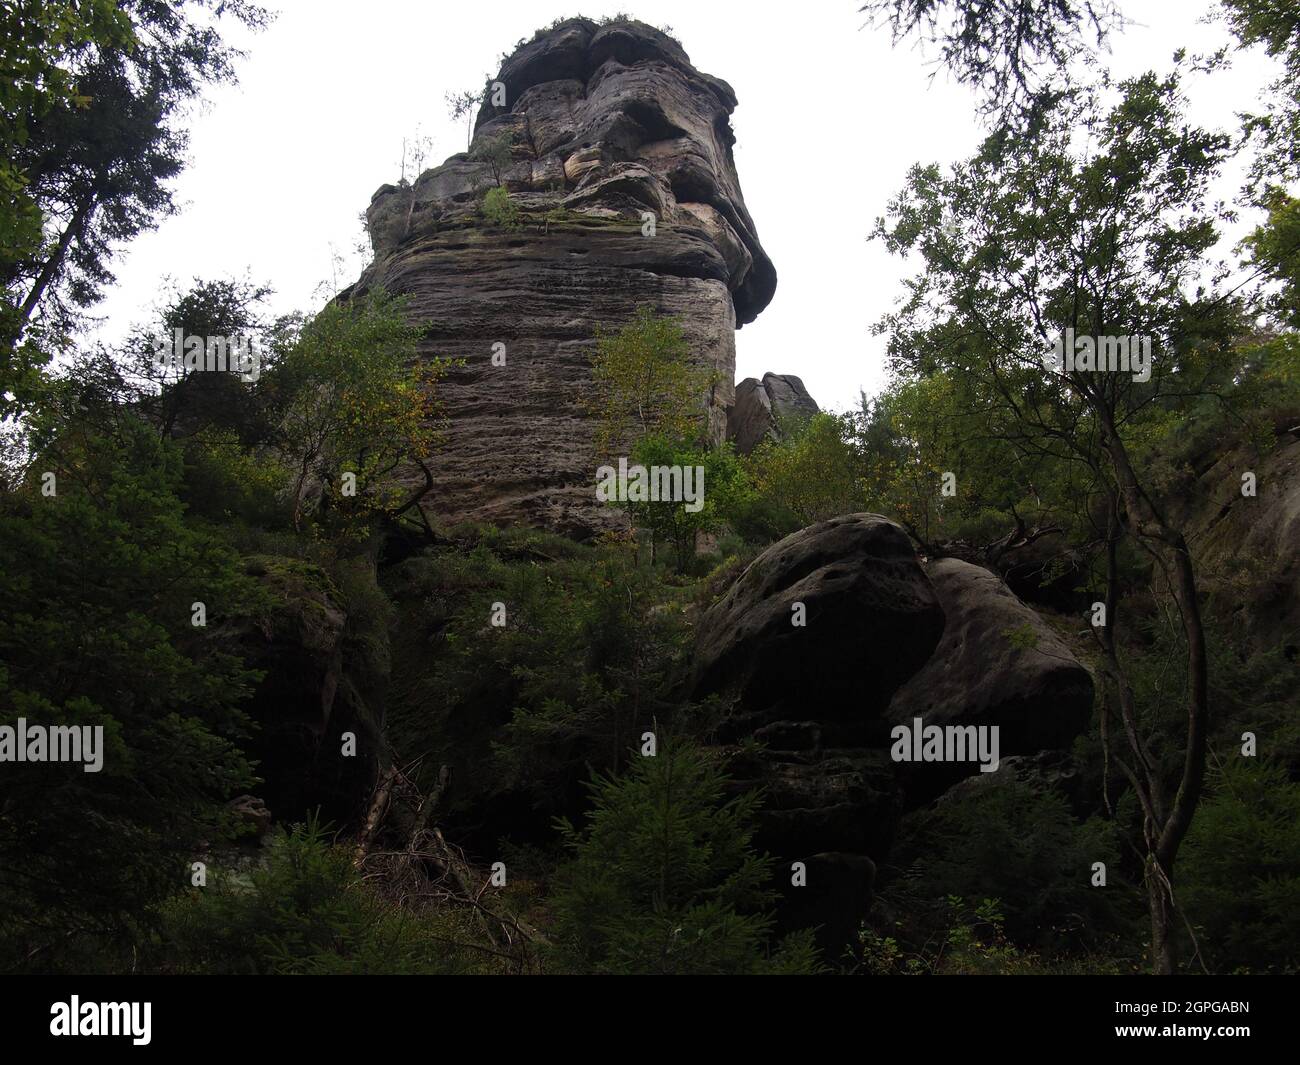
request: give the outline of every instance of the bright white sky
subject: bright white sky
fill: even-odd
[[[333,253],[350,256],[336,278],[338,289],[355,279],[361,261],[351,252],[362,239],[359,217],[377,186],[398,180],[402,138],[421,131],[435,139],[430,166],[465,148],[465,125],[448,117],[444,92],[478,87],[517,41],[584,2],[591,17],[622,11],[651,24],[671,27],[698,69],[729,81],[738,94],[736,160],[745,199],[780,279],[774,300],[753,324],[739,331],[737,379],[772,372],[798,374],[823,408],[845,409],[884,386],[883,344],[868,328],[898,299],[907,268],[866,237],[913,162],[953,161],[970,153],[978,142],[971,95],[941,73],[931,82],[924,57],[909,44],[891,50],[888,34],[865,27],[854,0],[805,0],[801,5],[755,0],[740,5],[701,0],[503,0],[471,4],[403,0],[269,0],[281,14],[268,31],[248,38],[238,87],[217,89],[191,124],[191,164],[175,183],[181,213],[131,243],[117,263],[119,284],[97,311],[106,342],[123,336],[131,323],[148,320],[163,279],[247,277],[274,285],[273,312],[316,309],[335,289]],[[1124,0],[1135,26],[1114,43],[1112,68],[1119,75],[1166,64],[1176,45],[1207,51],[1227,40],[1220,26],[1199,24],[1209,0]],[[1251,106],[1270,69],[1260,56],[1190,88],[1198,124],[1234,127],[1233,113]]]

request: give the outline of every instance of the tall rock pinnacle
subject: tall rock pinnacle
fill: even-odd
[[[466,520],[532,524],[583,537],[614,520],[595,499],[594,420],[585,407],[591,393],[590,354],[599,331],[616,332],[642,304],[680,320],[694,360],[717,370],[720,381],[709,400],[711,430],[720,441],[734,397],[735,329],[755,318],[772,297],[777,279],[743,201],[732,153],[734,93],[725,82],[695,70],[679,44],[663,33],[638,22],[597,23],[579,17],[545,30],[506,59],[477,117],[471,150],[421,174],[412,186],[385,185],[376,192],[365,216],[376,259],[353,289],[382,288],[408,297],[413,318],[426,329],[422,352],[464,360],[440,385],[450,430],[436,461],[437,481],[424,506],[443,525]],[[500,181],[523,216],[517,227],[488,224],[481,213],[482,193]],[[655,215],[653,236],[644,232],[645,211]]]

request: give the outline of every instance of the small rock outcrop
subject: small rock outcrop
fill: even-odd
[[[810,417],[821,410],[798,376],[766,373],[762,379],[747,378],[736,386],[734,404],[728,414],[727,436],[740,454],[747,454],[766,439],[780,439],[783,424]]]
[[[476,521],[541,525],[581,540],[617,521],[596,499],[589,356],[599,332],[618,330],[643,305],[679,320],[696,363],[717,373],[712,395],[701,396],[715,441],[722,441],[734,394],[735,328],[753,320],[772,298],[777,279],[740,192],[729,116],[738,102],[728,83],[696,70],[676,40],[638,21],[599,24],[578,17],[540,34],[505,60],[479,114],[470,151],[427,171],[408,186],[385,185],[376,192],[365,216],[376,260],[351,291],[377,287],[408,297],[411,316],[424,330],[423,353],[465,360],[440,386],[448,423],[426,509],[434,522]],[[483,193],[497,184],[506,186],[519,219],[492,224],[482,213]],[[491,360],[499,343],[504,366]]]

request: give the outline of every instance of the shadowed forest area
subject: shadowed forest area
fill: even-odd
[[[1126,29],[1125,4],[1108,0],[871,0],[863,24],[970,90],[983,137],[970,157],[919,159],[861,233],[908,268],[892,312],[869,325],[887,346],[888,386],[844,409],[818,403],[790,363],[737,383],[735,330],[758,319],[786,275],[818,268],[770,256],[741,190],[727,71],[700,72],[672,32],[620,14],[560,18],[513,45],[486,81],[446,100],[469,145],[439,164],[415,136],[365,209],[366,263],[301,314],[272,311],[275,276],[160,278],[155,308],[116,346],[89,328],[132,242],[176,213],[193,109],[246,62],[233,41],[271,26],[275,15],[245,0],[22,0],[1,5],[0,198],[0,971],[11,974],[1295,975],[1300,961],[1300,216],[1300,3],[1226,0],[1209,9],[1223,45],[1211,55],[1170,48],[1140,77],[1112,76],[1104,49]],[[1279,76],[1233,128],[1202,126],[1187,88],[1266,54]]]

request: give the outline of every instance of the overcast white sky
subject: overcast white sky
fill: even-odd
[[[577,14],[576,0],[500,0],[471,4],[402,0],[270,0],[280,16],[268,31],[248,38],[238,86],[211,92],[208,107],[191,121],[191,164],[175,183],[180,213],[130,244],[116,265],[119,283],[99,309],[101,338],[110,342],[149,317],[163,278],[248,277],[274,285],[273,312],[315,309],[334,288],[333,251],[346,255],[363,238],[358,217],[379,185],[398,179],[402,139],[419,131],[434,137],[433,165],[465,147],[465,127],[447,116],[444,92],[479,87],[517,40],[557,17]],[[978,142],[971,95],[940,74],[932,82],[923,56],[909,45],[892,50],[887,33],[866,28],[853,0],[723,3],[712,0],[580,0],[591,17],[622,11],[655,25],[670,25],[698,69],[729,81],[738,94],[736,161],[745,198],[779,278],[775,299],[753,324],[739,331],[737,379],[771,372],[799,374],[823,408],[845,409],[883,386],[882,341],[868,327],[898,299],[906,267],[865,238],[914,161],[948,162],[968,155]],[[1139,23],[1113,44],[1113,70],[1122,74],[1165,65],[1178,44],[1207,51],[1226,40],[1222,28],[1199,24],[1208,0],[1124,0],[1125,11]],[[1261,60],[1190,88],[1199,124],[1232,126],[1234,112],[1250,106],[1269,69]],[[339,288],[355,279],[359,261],[353,257],[338,277]]]

